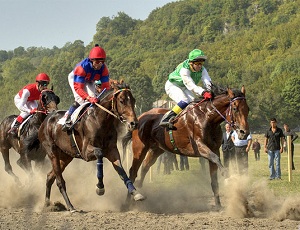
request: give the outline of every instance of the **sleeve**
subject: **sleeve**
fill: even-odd
[[[206,68],[203,67],[202,74],[202,81],[205,88],[210,91],[211,89],[211,79],[206,69]]]
[[[84,99],[88,96],[87,92],[85,92],[84,87],[85,83],[85,79],[86,73],[82,66],[77,66],[74,71],[74,89],[79,96]]]
[[[102,91],[105,87],[107,91],[108,90],[110,89],[109,78],[109,71],[106,65],[105,65],[100,78],[101,82],[101,89]]]
[[[292,132],[293,136],[292,142],[296,140],[298,138],[298,134],[297,136],[296,132],[292,131],[294,132]]]
[[[181,78],[182,76],[183,84],[185,85],[188,90],[192,91],[197,95],[202,95],[202,94],[204,91],[205,90],[201,87],[196,85],[191,76],[190,75],[191,71],[185,68],[181,68],[180,73]]]
[[[30,91],[27,89],[23,89],[23,90],[21,98],[20,103],[17,104],[17,108],[21,111],[25,112],[30,113],[30,109],[29,109],[25,106],[30,95]]]

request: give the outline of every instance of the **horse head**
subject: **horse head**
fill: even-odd
[[[42,108],[42,110],[46,112],[46,114],[50,113],[58,109],[57,106],[60,102],[60,98],[56,95],[55,94],[53,91],[49,89],[46,89],[42,91],[40,97],[40,105]]]
[[[129,85],[128,85],[123,81],[117,82],[119,81],[111,81],[109,86],[114,89],[113,98],[112,97],[113,103],[113,107],[112,109],[122,123],[126,123],[127,125],[128,130],[130,131],[134,130],[137,126],[138,122],[135,111],[134,112],[135,104],[135,99],[132,94]]]
[[[236,91],[229,89],[227,90],[230,101],[230,105],[226,115],[226,119],[236,131],[238,134],[238,138],[241,140],[245,140],[249,134],[250,133],[247,118],[248,118],[249,108],[246,101],[245,92],[245,88],[243,85],[241,91]]]

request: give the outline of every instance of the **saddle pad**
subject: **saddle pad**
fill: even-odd
[[[88,104],[90,104],[90,102],[85,102],[76,109],[71,116],[72,123],[74,123],[77,119],[80,113],[85,107]],[[67,116],[63,116],[63,117],[59,119],[57,123],[63,125],[64,125],[66,120]]]
[[[22,128],[29,120],[33,115],[29,115],[21,124],[18,129],[21,130]],[[16,117],[12,123],[11,125],[11,129],[13,127],[16,121],[17,117]]]

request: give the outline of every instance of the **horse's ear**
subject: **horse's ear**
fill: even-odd
[[[241,89],[241,91],[245,96],[246,91],[245,93],[245,86],[243,85]]]
[[[53,91],[53,86],[52,84],[50,90]]]
[[[234,98],[234,94],[232,90],[229,88],[227,88],[228,94],[230,98]]]

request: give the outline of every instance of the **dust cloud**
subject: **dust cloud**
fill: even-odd
[[[268,188],[266,180],[252,182],[246,177],[234,175],[225,181],[223,177],[219,177],[221,202],[224,208],[218,212],[223,215],[235,218],[268,218],[280,221],[287,219],[296,220],[300,220],[300,198],[294,197],[275,197],[274,193]],[[214,201],[210,183],[209,175],[201,175],[199,168],[199,174],[189,174],[189,171],[181,172],[187,174],[190,179],[176,179],[176,183],[172,184],[168,183],[161,184],[159,188],[149,181],[147,176],[143,188],[137,188],[140,193],[148,198],[145,201],[136,203],[130,207],[130,211],[139,212],[171,214],[209,212],[214,209]],[[108,160],[104,160],[104,174],[105,194],[101,196],[96,195],[96,185],[97,181],[96,172],[96,162],[86,162],[75,158],[66,169],[63,175],[66,182],[67,190],[70,199],[72,203],[77,210],[91,211],[122,212],[127,195],[127,191],[126,187]],[[35,212],[42,212],[44,207],[46,174],[50,171],[51,167],[48,158],[46,158],[46,164],[43,170],[40,172],[35,171],[34,176],[30,179],[19,166],[15,163],[18,158],[18,154],[11,150],[11,163],[14,171],[19,177],[23,185],[22,187],[18,187],[15,183],[12,177],[5,172],[3,161],[0,165],[0,179],[1,183],[0,190],[0,207],[8,209],[11,208],[28,208]],[[52,203],[59,202],[66,205],[55,183],[52,187],[51,195],[50,199]],[[128,173],[126,160],[123,165]]]

